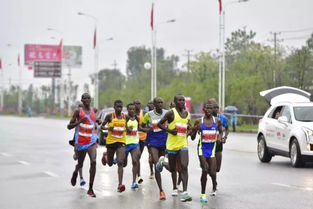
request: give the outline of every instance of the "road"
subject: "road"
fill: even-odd
[[[167,198],[164,202],[159,200],[159,194],[155,180],[148,179],[149,171],[147,160],[147,154],[145,150],[141,161],[142,165],[143,186],[137,191],[130,190],[131,180],[131,166],[126,167],[124,174],[124,182],[126,186],[126,191],[122,193],[116,193],[117,181],[117,167],[106,167],[101,164],[101,154],[106,148],[98,147],[97,166],[97,172],[94,186],[97,198],[91,198],[86,195],[87,187],[71,187],[70,179],[75,163],[72,157],[73,153],[72,147],[68,144],[68,140],[72,138],[73,132],[66,129],[68,121],[39,118],[28,118],[0,116],[0,198],[0,209],[14,209],[18,208],[27,209],[71,209],[90,208],[94,209],[115,208],[139,209],[176,208],[243,209],[293,209],[297,208],[306,209],[313,209],[313,165],[308,165],[304,168],[298,169],[292,168],[288,158],[274,157],[269,164],[259,163],[256,152],[256,134],[248,134],[231,133],[227,142],[224,147],[222,170],[217,176],[218,186],[218,193],[216,197],[209,197],[209,204],[201,204],[199,200],[200,194],[200,178],[201,172],[196,152],[196,142],[190,141],[189,181],[189,192],[193,198],[192,202],[183,203],[179,201],[179,197],[171,197],[171,180],[170,175],[166,170],[162,172],[163,184]],[[84,178],[88,180],[89,159],[87,157],[84,166]],[[208,181],[207,193],[211,190],[211,182]]]

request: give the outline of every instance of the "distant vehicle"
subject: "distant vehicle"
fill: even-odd
[[[106,145],[106,138],[108,134],[108,132],[107,130],[103,130],[102,131],[101,126],[102,125],[98,126],[98,130],[99,144],[102,145]],[[103,122],[107,114],[109,114],[113,112],[114,112],[114,108],[112,107],[108,107],[110,108],[105,108],[99,112],[99,114],[97,118]],[[124,106],[122,112],[125,114],[127,114],[127,108],[125,107]],[[107,128],[107,123],[106,126]]]
[[[310,100],[310,93],[290,87],[279,87],[265,91],[259,93],[264,96],[271,105],[259,123],[257,139],[258,144],[257,149],[258,156],[261,162],[270,162],[273,156],[279,155],[291,158],[291,165],[294,167],[302,167],[307,162],[313,162],[313,104]]]

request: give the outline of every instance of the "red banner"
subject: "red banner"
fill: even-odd
[[[30,44],[26,44],[24,48],[25,50],[25,65],[29,65],[33,64],[34,61],[61,61],[61,59],[62,53],[61,53],[58,45],[42,45]]]

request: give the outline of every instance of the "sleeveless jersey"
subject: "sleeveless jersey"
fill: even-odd
[[[144,118],[144,122],[149,126],[147,127],[152,127],[153,131],[153,132],[147,134],[147,138],[146,140],[148,145],[151,145],[157,147],[166,147],[167,132],[161,129],[157,126],[158,123],[161,119],[167,112],[167,110],[163,109],[162,110],[162,114],[160,115],[155,112],[155,110],[150,111],[147,113],[146,114]]]
[[[138,144],[139,142],[139,136],[137,128],[138,128],[138,121],[136,119],[134,120],[129,119],[127,123],[127,127],[131,127],[131,126],[133,127],[131,132],[130,133],[126,133],[126,145],[131,144]]]
[[[144,132],[139,131],[138,134],[139,132],[139,136],[140,140],[146,140],[146,138],[147,134]],[[142,124],[144,115],[143,116],[143,111],[141,108],[139,115],[139,124]]]
[[[126,129],[125,131],[126,123],[126,118],[124,113],[120,113],[122,114],[122,118],[120,119],[118,119],[114,111],[112,114],[112,120],[108,125],[109,128],[113,127],[113,129],[112,131],[108,130],[108,135],[106,140],[106,144],[112,144],[117,142],[124,143],[126,142]]]
[[[79,110],[79,120],[86,117],[87,119],[84,123],[80,123],[75,129],[75,141],[76,149],[80,151],[80,150],[84,150],[87,149],[95,143],[96,143],[97,139],[96,128],[96,119],[95,114],[93,109],[91,108],[89,115],[85,113],[81,107]]]
[[[215,152],[217,137],[218,136],[217,131],[217,125],[215,117],[213,117],[213,122],[211,126],[210,127],[206,126],[203,116],[201,119],[201,136],[199,140],[198,147],[198,152],[199,156],[203,156],[208,158],[212,158],[215,157]]]
[[[174,109],[173,107],[174,119],[168,126],[169,129],[174,129],[175,127],[177,131],[177,135],[173,135],[169,133],[168,134],[166,145],[166,149],[168,150],[177,151],[182,149],[183,148],[187,148],[187,130],[188,122],[190,119],[190,115],[189,111],[186,118],[181,118],[175,107]]]

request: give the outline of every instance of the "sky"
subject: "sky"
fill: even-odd
[[[77,45],[83,47],[82,69],[71,69],[73,82],[77,84],[90,83],[88,75],[94,72],[94,61],[93,38],[95,23],[94,19],[77,15],[78,11],[97,17],[97,41],[99,48],[99,69],[108,68],[113,68],[113,63],[117,62],[117,68],[125,73],[128,48],[135,46],[142,46],[151,47],[150,13],[152,2],[154,2],[154,21],[157,28],[157,47],[164,47],[167,55],[174,54],[180,56],[180,64],[187,61],[186,50],[192,50],[192,55],[204,51],[215,51],[219,46],[219,21],[218,0],[87,0],[0,0],[0,57],[2,61],[2,67],[0,85],[8,88],[9,84],[18,84],[17,56],[19,52],[23,61],[24,44],[46,44],[57,45],[62,37],[64,45]],[[231,1],[222,0],[224,5],[229,4],[225,7],[225,31],[227,38],[231,32],[244,27],[257,33],[255,40],[265,44],[273,45],[271,32],[282,32],[278,37],[281,45],[291,47],[301,47],[313,31],[313,0],[251,0],[247,2],[227,4]],[[37,86],[43,84],[51,84],[51,78],[33,78],[33,72],[22,66],[22,88],[26,89],[31,83]],[[68,68],[64,68],[62,74],[63,80],[67,79]],[[176,19],[174,23],[163,23],[170,19]],[[48,31],[47,28],[53,28],[58,31]],[[110,41],[105,39],[113,37]]]

